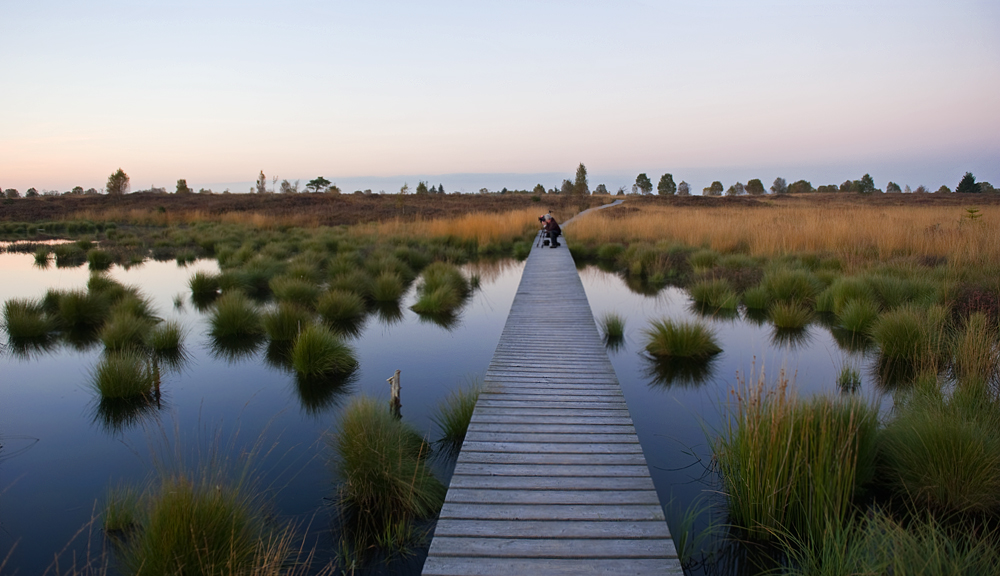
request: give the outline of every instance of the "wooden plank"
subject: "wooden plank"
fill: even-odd
[[[437,554],[447,556],[454,555],[469,556],[538,558],[650,558],[677,557],[672,542],[669,538],[657,539],[611,539],[495,538],[477,538],[435,537]]]
[[[613,505],[609,506],[589,505],[501,504],[477,504],[445,502],[440,514],[440,518],[517,520],[538,520],[585,521],[604,520],[627,521],[664,521],[663,513],[659,506],[640,505]]]
[[[633,538],[638,539],[661,538],[671,538],[665,523],[657,521],[528,521],[443,519],[438,522],[434,531],[434,536],[504,537],[515,535],[527,538]]]
[[[627,576],[638,575],[683,576],[683,572],[678,561],[674,559],[631,559],[626,561],[619,559],[546,559],[511,558],[485,560],[481,557],[429,557],[424,565],[423,574],[430,576],[577,576],[584,574],[599,576]]]
[[[556,453],[604,454],[642,454],[641,446],[637,443],[631,444],[603,444],[581,443],[515,443],[466,441],[462,447],[462,452],[497,452],[512,453],[521,452],[541,454]]]
[[[541,425],[567,425],[586,424],[616,426],[633,426],[632,418],[625,416],[581,416],[532,415],[519,412],[511,414],[503,413],[489,413],[484,410],[474,414],[472,422],[476,423],[477,428],[493,425],[518,424],[530,425],[534,424]]]
[[[501,490],[489,489],[464,489],[451,486],[449,490],[449,498],[453,503],[508,504],[591,504],[604,505],[647,504],[659,506],[659,501],[655,490],[616,491],[580,490],[552,490],[518,489]]]
[[[638,439],[633,435],[613,434],[566,434],[487,432],[480,432],[476,430],[469,430],[466,435],[466,441],[481,442],[522,442],[545,443],[580,443],[584,442],[595,443],[638,443]]]
[[[452,476],[449,488],[496,489],[526,489],[545,490],[560,489],[569,486],[582,490],[605,490],[609,491],[630,490],[653,490],[654,487],[650,477],[617,477],[610,483],[607,478],[587,476],[565,477],[517,476],[475,475],[457,473]]]
[[[541,465],[519,464],[494,464],[464,463],[456,465],[454,473],[503,476],[534,476],[567,477],[590,476],[596,478],[644,477],[649,475],[647,465],[597,466],[575,465]]]

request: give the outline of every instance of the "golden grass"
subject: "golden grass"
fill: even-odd
[[[1000,263],[1000,206],[983,206],[979,212],[984,216],[975,222],[963,217],[965,209],[955,206],[873,206],[837,204],[831,205],[814,204],[807,206],[728,207],[680,207],[643,205],[627,212],[615,208],[591,212],[573,223],[570,232],[574,240],[595,243],[673,240],[691,246],[703,246],[723,253],[737,251],[757,256],[777,256],[796,253],[823,252],[839,256],[846,268],[906,256],[945,257],[952,266],[961,267]]]
[[[539,208],[530,208],[498,213],[470,213],[455,217],[426,220],[406,221],[395,219],[384,222],[358,226],[381,236],[414,237],[430,238],[451,237],[467,240],[474,239],[481,245],[519,240],[538,228]]]
[[[88,209],[74,212],[68,220],[112,221],[129,223],[134,225],[164,227],[200,223],[216,223],[249,225],[261,229],[274,229],[288,227],[315,227],[319,225],[319,218],[313,213],[279,215],[248,211],[213,213],[202,210],[186,210],[161,212],[146,208],[127,208],[110,207],[97,210]]]

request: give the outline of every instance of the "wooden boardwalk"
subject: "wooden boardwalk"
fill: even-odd
[[[683,574],[675,549],[619,384],[599,334],[580,279],[565,243],[557,249],[535,248],[529,256],[503,332],[485,378],[486,389],[480,396],[447,493],[422,574],[429,576],[587,574]]]

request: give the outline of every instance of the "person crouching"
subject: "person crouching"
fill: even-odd
[[[544,230],[549,239],[549,244],[551,248],[555,248],[561,245],[557,241],[558,236],[561,234],[561,229],[556,221],[552,216],[547,214],[544,218],[546,218],[544,222]]]

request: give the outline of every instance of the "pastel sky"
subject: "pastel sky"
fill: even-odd
[[[1000,187],[1000,3],[996,0],[750,0],[646,1],[637,0],[371,1],[6,0],[0,3],[0,187],[68,190],[75,185],[100,188],[119,166],[130,175],[133,190],[157,186],[173,189],[178,177],[195,187],[244,191],[261,170],[269,177],[307,180],[321,174],[345,187],[394,190],[423,178],[450,191],[557,185],[584,162],[592,184],[631,185],[639,171],[657,177],[667,170],[699,190],[717,178],[725,182],[805,178],[820,186],[871,173],[880,188],[891,179],[901,184],[954,187],[965,170]]]

